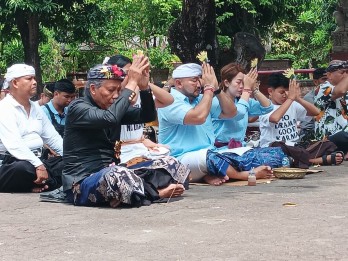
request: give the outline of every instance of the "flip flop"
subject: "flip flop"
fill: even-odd
[[[338,151],[331,153],[331,157],[330,162],[332,163],[328,163],[327,156],[329,155],[324,154],[322,157],[322,162],[323,160],[322,165],[325,166],[336,165],[340,165],[343,161],[338,164],[337,164],[336,160],[336,156],[337,154],[341,154],[343,159],[344,155],[345,154],[341,151]]]

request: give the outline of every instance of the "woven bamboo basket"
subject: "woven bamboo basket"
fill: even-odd
[[[280,179],[301,179],[305,176],[307,171],[306,169],[294,168],[274,168],[273,171],[274,176]]]

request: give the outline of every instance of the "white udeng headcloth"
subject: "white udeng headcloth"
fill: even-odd
[[[194,77],[201,76],[202,74],[202,68],[200,65],[193,63],[188,63],[179,66],[173,71],[172,76],[173,79],[190,77]]]
[[[5,75],[5,81],[4,79],[3,89],[7,89],[9,86],[9,84],[13,79],[29,75],[35,75],[35,70],[32,66],[24,64],[15,64],[8,68],[7,67],[7,71]]]

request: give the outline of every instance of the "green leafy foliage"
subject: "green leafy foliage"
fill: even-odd
[[[0,74],[4,74],[6,70],[7,67],[15,63],[18,63],[23,61],[23,56],[24,56],[22,43],[21,43],[19,39],[14,39],[10,41],[9,41],[4,45],[3,45],[1,49],[0,70]]]
[[[172,69],[173,65],[171,64],[176,61],[176,57],[170,53],[170,52],[169,48],[164,48],[164,49],[156,47],[157,48],[152,48],[148,49],[147,53],[149,57],[152,67],[155,68],[162,69],[167,68]]]
[[[43,82],[50,82],[58,80],[66,77],[66,70],[63,64],[63,57],[62,53],[61,46],[53,37],[53,32],[46,29],[44,31],[47,37],[47,41],[39,46],[39,50],[41,61],[42,74],[42,78]]]
[[[29,12],[38,15],[40,28],[39,41],[39,53],[41,60],[41,67],[44,81],[60,78],[67,72],[85,71],[97,63],[101,63],[105,56],[109,56],[120,53],[130,57],[140,48],[149,55],[153,68],[170,68],[172,62],[179,59],[170,52],[167,42],[168,28],[179,15],[182,7],[183,0],[75,0],[71,1],[61,0],[5,0],[0,9],[0,73],[4,73],[6,67],[16,62],[23,62],[24,58],[21,36],[16,26],[16,18],[25,17]],[[266,46],[270,46],[267,58],[284,58],[291,59],[295,68],[304,68],[321,66],[328,62],[328,55],[332,46],[330,35],[335,27],[332,13],[336,8],[337,0],[215,0],[218,40],[220,49],[226,49],[231,48],[234,34],[241,31],[253,33],[260,37]],[[81,44],[89,46],[98,46],[103,48],[97,50],[92,47],[90,52],[81,50]]]
[[[231,37],[232,41],[235,33],[241,31],[252,33],[260,37],[265,45],[270,46],[270,51],[267,55],[268,58],[281,57],[291,58],[296,68],[306,68],[314,66],[320,66],[328,62],[328,55],[332,46],[330,36],[335,26],[332,14],[337,5],[338,0],[262,0],[258,1],[246,0],[216,0],[219,41],[223,35]]]
[[[329,54],[332,47],[330,36],[335,27],[335,26],[332,14],[336,7],[338,1],[328,0],[312,0],[310,1],[306,1],[296,7],[297,18],[287,21],[283,20],[276,22],[272,28],[271,43],[272,49],[270,55],[287,54],[289,57],[293,55],[293,64],[295,68],[306,68],[323,66],[327,64],[329,60]]]

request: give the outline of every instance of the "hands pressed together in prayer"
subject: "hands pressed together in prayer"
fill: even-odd
[[[258,73],[256,69],[257,68],[250,68],[252,69],[248,72],[249,73],[244,75],[244,81],[243,79],[244,87],[243,92],[246,92],[250,94],[255,91],[257,90],[257,83]]]
[[[291,79],[289,85],[289,90],[287,94],[287,98],[293,101],[298,101],[298,100],[301,96],[300,88],[299,83],[297,83],[295,79]]]
[[[148,57],[135,55],[133,59],[132,65],[129,67],[128,72],[128,82],[125,88],[129,88],[133,90],[138,86],[140,90],[146,90],[148,89],[149,77],[149,73],[150,65]]]
[[[214,68],[209,64],[205,62],[204,62],[202,66],[202,83],[204,87],[204,91],[206,89],[212,88],[211,89],[213,92],[219,89],[218,82],[215,73]]]

